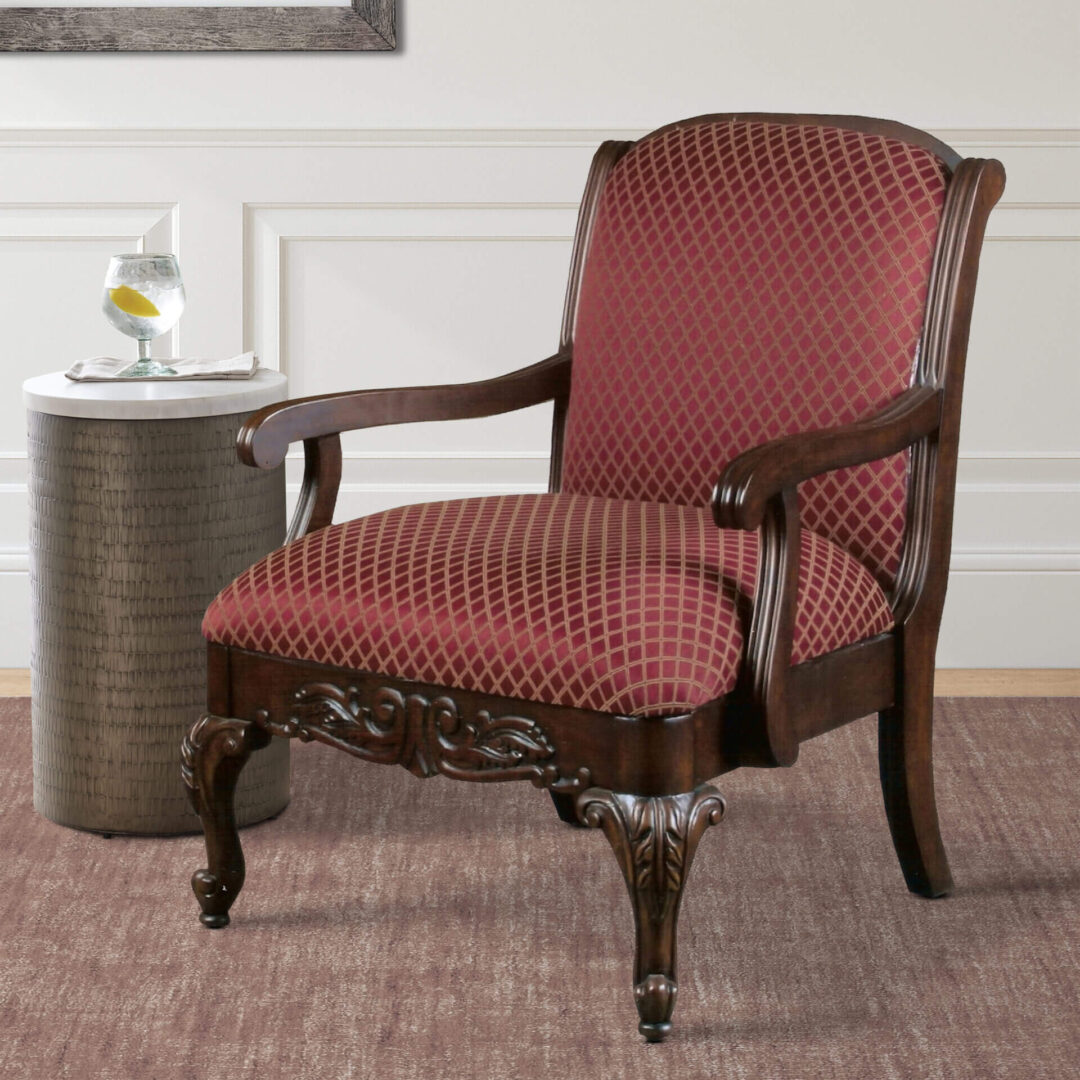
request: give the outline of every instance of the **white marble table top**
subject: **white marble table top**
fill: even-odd
[[[249,380],[212,380],[77,382],[68,379],[60,372],[33,377],[23,383],[24,404],[29,411],[67,416],[100,419],[142,420],[173,419],[247,412],[284,399],[287,395],[287,378],[283,373],[266,369],[261,369]]]

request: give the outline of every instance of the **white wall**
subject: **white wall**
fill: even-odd
[[[693,112],[752,108],[812,111],[856,110],[934,126],[1060,127],[1076,125],[1078,23],[1071,0],[909,0],[905,4],[818,0],[399,0],[402,45],[399,53],[367,56],[325,54],[265,56],[4,56],[0,69],[0,124],[151,126],[262,125],[323,127],[513,125],[652,126]]]
[[[552,0],[522,4],[498,0],[399,0],[402,49],[388,55],[1,55],[0,60],[0,370],[8,392],[0,396],[0,601],[8,615],[0,666],[22,666],[27,656],[25,440],[18,384],[26,376],[129,345],[105,326],[96,305],[106,257],[141,244],[180,252],[190,303],[173,344],[188,354],[217,354],[254,345],[265,363],[287,369],[296,393],[489,375],[547,355],[554,347],[573,220],[591,150],[602,137],[627,137],[682,115],[737,108],[853,112],[894,117],[932,130],[966,153],[999,156],[1010,173],[1005,205],[992,218],[972,339],[952,585],[939,661],[946,666],[1080,666],[1080,366],[1077,361],[1080,237],[1080,26],[1071,3],[1046,0],[1020,5],[918,0],[905,6],[630,0]],[[541,488],[545,476],[546,413],[424,429],[389,429],[348,440],[344,513],[462,492]]]

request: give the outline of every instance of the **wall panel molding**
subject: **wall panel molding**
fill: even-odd
[[[647,129],[616,125],[411,128],[223,127],[147,130],[112,126],[0,128],[0,163],[7,202],[0,201],[0,247],[19,322],[0,327],[0,363],[12,396],[25,376],[62,365],[41,348],[57,315],[46,289],[18,279],[19,251],[38,249],[37,266],[48,271],[53,249],[87,265],[114,244],[179,250],[189,286],[189,306],[180,326],[191,354],[219,355],[254,345],[267,366],[292,366],[307,386],[346,381],[354,361],[310,354],[325,312],[304,275],[337,273],[379,298],[376,272],[349,277],[347,245],[385,257],[393,269],[391,300],[404,293],[412,258],[419,266],[416,304],[429,307],[442,275],[473,271],[488,251],[495,265],[526,271],[526,282],[488,272],[496,303],[515,313],[514,296],[536,285],[553,293],[555,245],[569,242],[591,152],[605,138],[636,138]],[[977,403],[983,422],[968,422],[959,469],[951,585],[939,661],[946,666],[1075,666],[1075,611],[1080,610],[1080,439],[1063,419],[1076,396],[1080,315],[1065,301],[1080,236],[1080,129],[950,127],[922,124],[964,154],[1001,157],[1009,175],[1006,201],[992,214],[972,342],[967,404]],[[393,440],[355,442],[345,450],[341,517],[365,513],[405,502],[545,489],[547,444],[522,425],[518,442],[449,434],[400,450]],[[0,641],[0,666],[24,666],[29,639],[26,456],[18,403],[12,400],[0,436],[0,597],[10,615],[9,633]],[[460,372],[438,358],[411,366],[408,381],[453,381]],[[525,363],[547,354],[557,337],[558,310],[550,311],[551,340],[530,330]],[[65,356],[102,322],[92,304],[64,344]],[[303,467],[295,450],[287,461],[289,488],[294,493]],[[1011,382],[1012,351],[1022,384]],[[374,370],[359,364],[357,386]],[[389,381],[398,373],[383,366],[376,375]],[[486,364],[495,362],[489,334]],[[441,269],[424,273],[426,259]]]
[[[151,147],[343,147],[399,146],[406,147],[484,146],[507,147],[594,147],[606,139],[635,139],[648,132],[650,128],[619,126],[597,127],[528,126],[488,128],[460,127],[411,128],[245,127],[216,127],[144,129],[101,126],[69,127],[10,127],[0,128],[0,147],[59,148],[98,147],[112,148]],[[1080,128],[959,128],[941,127],[910,119],[957,149],[981,148],[988,149],[1027,148],[1069,149],[1080,146]]]
[[[157,244],[170,251],[178,239],[175,203],[69,203],[36,203],[2,202],[0,206],[0,239],[66,240],[71,239],[116,239],[137,241],[150,251]]]
[[[244,348],[255,350],[263,365],[289,372],[284,346],[290,302],[287,293],[286,268],[290,245],[304,241],[347,242],[383,241],[398,242],[571,242],[577,211],[577,203],[496,202],[484,201],[469,203],[444,202],[247,204],[244,208],[244,263],[245,269]]]

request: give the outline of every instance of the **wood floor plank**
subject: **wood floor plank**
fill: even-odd
[[[30,695],[30,673],[28,669],[0,669],[0,697],[24,697]]]
[[[1080,670],[1074,669],[939,669],[935,676],[935,696],[976,697],[1080,697]]]

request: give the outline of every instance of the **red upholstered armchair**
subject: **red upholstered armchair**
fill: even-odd
[[[208,609],[209,708],[184,741],[184,776],[205,828],[209,865],[192,878],[206,926],[223,927],[245,876],[231,799],[244,762],[275,737],[322,741],[369,761],[470,781],[528,780],[550,792],[562,819],[604,829],[628,883],[637,929],[634,991],[644,1036],[656,1041],[668,1033],[676,994],[675,941],[679,902],[701,833],[722,817],[724,801],[706,781],[739,766],[792,765],[801,742],[869,713],[879,713],[881,778],[888,821],[908,888],[932,898],[952,885],[936,817],[930,759],[934,655],[948,569],[963,369],[978,259],[986,218],[1005,185],[1000,162],[962,158],[931,136],[898,124],[852,117],[720,114],[676,123],[635,142],[605,142],[595,157],[581,209],[558,354],[536,365],[484,383],[325,395],[266,407],[240,433],[240,457],[257,468],[279,466],[291,442],[305,442],[306,478],[289,541],[228,586]],[[550,493],[420,504],[331,525],[340,468],[339,431],[378,425],[487,415],[554,401]]]

